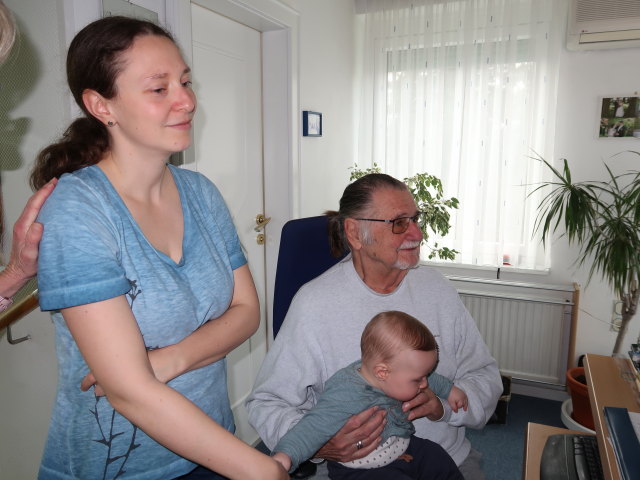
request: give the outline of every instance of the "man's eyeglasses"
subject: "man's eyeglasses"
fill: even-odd
[[[424,218],[424,212],[417,212],[414,216],[410,216],[400,217],[393,219],[383,219],[361,218],[355,218],[356,220],[367,221],[383,222],[392,224],[392,232],[395,234],[401,234],[406,232],[411,222],[418,224],[419,226],[423,224]]]

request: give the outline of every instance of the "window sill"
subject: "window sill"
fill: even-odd
[[[470,270],[476,272],[492,272],[497,275],[498,267],[485,265],[486,266],[465,264],[458,264],[445,262],[441,262],[425,260],[421,260],[421,264],[427,265],[431,267],[439,269],[443,271],[452,270]],[[529,275],[550,275],[550,269],[532,269],[520,268],[507,265],[499,267],[500,273],[509,273]]]

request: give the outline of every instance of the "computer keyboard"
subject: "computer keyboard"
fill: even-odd
[[[604,480],[596,437],[592,435],[569,434],[549,435],[543,450],[540,468],[540,480]]]

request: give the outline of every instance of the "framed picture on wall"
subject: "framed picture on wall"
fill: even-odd
[[[318,112],[308,111],[303,111],[303,136],[318,137],[322,136],[322,114]]]
[[[601,97],[600,108],[600,116],[598,136],[602,138],[640,137],[640,97],[627,95],[629,96],[609,96]]]

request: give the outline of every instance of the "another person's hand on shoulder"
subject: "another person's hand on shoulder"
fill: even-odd
[[[409,412],[408,420],[412,421],[418,418],[425,417],[432,421],[440,421],[444,415],[444,409],[442,403],[438,398],[429,388],[423,390],[411,400],[408,401],[403,404],[403,412]]]
[[[461,389],[455,386],[453,386],[447,399],[450,406],[453,411],[457,413],[460,408],[467,412],[468,406],[468,398],[465,392]]]
[[[316,454],[316,457],[339,462],[346,462],[365,457],[375,449],[379,444],[381,440],[381,434],[386,423],[386,411],[374,406],[350,418],[331,440],[324,445]]]
[[[0,295],[7,298],[11,297],[37,273],[38,248],[43,232],[43,226],[36,219],[43,204],[55,187],[57,180],[53,179],[31,196],[19,218],[14,225],[10,258],[6,268],[0,273]]]

